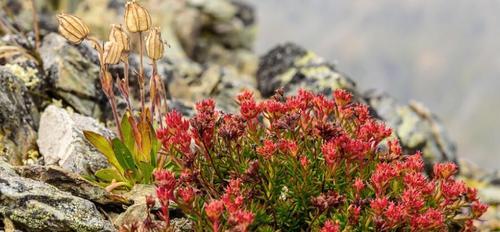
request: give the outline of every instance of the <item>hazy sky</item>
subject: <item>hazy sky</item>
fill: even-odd
[[[338,69],[346,73],[359,83],[362,89],[374,88],[383,89],[403,102],[413,99],[423,102],[444,121],[450,135],[458,144],[459,156],[468,158],[488,168],[500,168],[500,74],[500,2],[496,0],[439,0],[433,1],[411,0],[402,1],[394,0],[250,0],[257,8],[259,24],[259,32],[256,50],[260,55],[276,44],[291,41],[298,43],[337,64]]]

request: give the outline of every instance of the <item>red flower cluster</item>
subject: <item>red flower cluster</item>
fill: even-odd
[[[249,226],[254,220],[254,213],[247,211],[242,208],[244,199],[243,198],[240,187],[242,182],[241,179],[232,179],[229,183],[223,195],[220,200],[211,200],[211,202],[205,205],[205,212],[207,216],[211,222],[213,231],[219,231],[221,217],[224,212],[227,212],[229,217],[227,222],[232,226],[235,231],[247,231]]]
[[[256,102],[252,93],[245,91],[236,97],[241,110],[236,115],[216,111],[214,100],[205,100],[196,105],[197,114],[187,122],[175,111],[165,116],[165,126],[157,133],[163,145],[162,152],[167,158],[166,162],[179,172],[180,177],[176,180],[171,173],[157,173],[158,197],[166,203],[167,199],[175,201],[186,214],[195,221],[198,229],[210,227],[213,231],[247,231],[260,227],[285,231],[309,230],[334,231],[356,230],[397,231],[439,231],[453,228],[473,229],[472,221],[480,217],[488,207],[478,202],[476,190],[453,178],[458,168],[452,163],[436,164],[430,177],[424,174],[424,163],[421,154],[405,155],[397,139],[393,137],[391,129],[370,116],[367,106],[352,102],[353,96],[345,90],[336,90],[332,98],[300,90],[296,96],[284,96],[283,91],[278,91],[268,100]]]

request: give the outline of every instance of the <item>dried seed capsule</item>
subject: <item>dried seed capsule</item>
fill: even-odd
[[[115,42],[119,44],[122,48],[124,52],[128,52],[130,49],[129,39],[128,35],[123,29],[120,25],[111,24],[112,27],[109,36],[109,41]]]
[[[107,64],[117,64],[120,60],[122,54],[123,48],[121,45],[116,42],[112,41],[109,41],[105,43],[104,48],[104,63]]]
[[[163,56],[164,46],[163,42],[161,38],[161,34],[159,28],[157,27],[153,27],[155,28],[151,29],[146,39],[146,51],[149,58],[153,60],[157,60],[161,58]]]
[[[62,13],[56,16],[59,23],[59,27],[58,29],[61,35],[65,38],[72,43],[77,44],[81,43],[89,34],[89,29],[87,25],[79,18],[76,16]]]
[[[151,18],[148,12],[145,8],[141,6],[134,0],[127,2],[125,8],[125,21],[127,28],[129,32],[140,32],[149,30],[149,29],[151,25]]]

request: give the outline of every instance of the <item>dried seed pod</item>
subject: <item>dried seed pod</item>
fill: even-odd
[[[77,16],[61,13],[57,17],[59,24],[58,30],[62,36],[72,43],[77,44],[81,43],[89,34],[89,29],[87,25],[79,18]]]
[[[161,36],[161,33],[158,27],[153,27],[155,28],[151,29],[146,39],[146,51],[149,58],[153,60],[157,60],[161,58],[163,56],[164,46]]]
[[[126,52],[130,51],[130,47],[128,34],[125,32],[121,26],[122,25],[117,25],[113,24],[111,25],[112,27],[109,36],[109,41],[115,42],[122,46],[123,51]]]
[[[147,10],[136,2],[137,1],[133,0],[127,2],[125,8],[125,21],[127,28],[129,32],[140,32],[149,30],[151,26],[151,18]]]
[[[121,45],[116,42],[112,41],[109,41],[105,43],[104,48],[104,63],[107,64],[115,64],[119,63],[120,59],[122,54],[123,48]]]

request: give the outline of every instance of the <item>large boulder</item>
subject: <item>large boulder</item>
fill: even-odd
[[[0,217],[8,219],[13,222],[15,227],[24,231],[84,231],[93,232],[116,231],[111,223],[103,217],[93,203],[89,201],[59,190],[51,185],[41,182],[18,176],[9,164],[0,160]]]
[[[86,130],[95,132],[107,137],[114,137],[113,133],[100,124],[93,118],[84,116],[77,113],[73,113],[53,105],[49,105],[41,115],[40,124],[38,131],[39,136],[37,142],[40,153],[43,157],[46,165],[58,165],[66,169],[79,174],[93,174],[98,170],[109,166],[107,159],[90,144],[84,137],[83,132]]]
[[[7,66],[0,66],[0,155],[8,156],[9,162],[16,164],[21,164],[22,162],[35,147],[36,134],[36,130],[38,123],[39,114],[29,93],[28,89],[20,76],[15,73],[12,69]]]
[[[46,75],[46,81],[50,85],[49,92],[62,100],[73,108],[78,112],[90,116],[99,117],[102,110],[99,103],[104,100],[104,95],[97,86],[99,85],[99,66],[93,62],[92,58],[96,57],[95,51],[86,43],[76,46],[70,44],[61,36],[55,33],[50,33],[44,37],[43,42],[40,48],[40,52],[43,62]]]
[[[73,195],[89,200],[103,207],[113,207],[130,204],[130,201],[120,195],[111,193],[102,188],[90,182],[79,175],[57,166],[52,166],[31,165],[27,166],[19,166],[13,167],[16,172],[20,176],[43,182],[51,185],[61,190],[72,194]]]
[[[407,105],[399,103],[387,94],[370,91],[364,93],[360,91],[352,80],[337,70],[335,66],[312,52],[292,43],[288,43],[274,48],[261,58],[257,76],[258,87],[264,97],[271,96],[277,88],[283,87],[287,94],[296,93],[298,89],[302,88],[326,94],[330,94],[337,88],[347,89],[352,91],[358,101],[366,103],[371,107],[374,116],[386,122],[393,130],[407,152],[412,153],[418,150],[423,152],[428,168],[435,162],[450,161],[456,162],[456,152],[454,143],[450,140],[443,126],[437,117],[420,104],[413,102]]]

